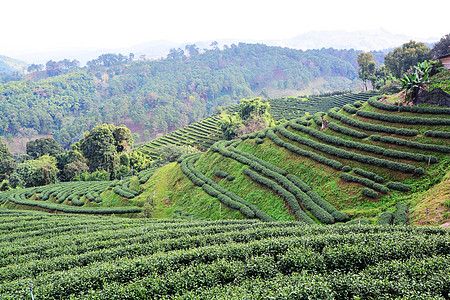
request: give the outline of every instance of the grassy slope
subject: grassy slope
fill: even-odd
[[[408,163],[425,169],[426,173],[420,177],[374,166],[325,155],[331,158],[339,160],[345,165],[349,165],[353,168],[357,167],[374,172],[384,177],[389,181],[401,181],[411,186],[412,190],[408,193],[397,192],[392,190],[388,195],[373,199],[362,196],[359,190],[365,186],[358,184],[345,182],[338,177],[341,172],[307,158],[295,154],[285,149],[281,149],[266,137],[263,144],[259,145],[250,139],[240,143],[237,149],[254,155],[288,171],[301,179],[328,201],[353,218],[365,217],[375,224],[379,214],[384,211],[395,211],[395,204],[401,201],[405,201],[411,205],[411,224],[424,224],[424,212],[427,207],[437,207],[435,217],[429,221],[435,224],[440,224],[450,221],[449,207],[444,205],[445,200],[449,197],[448,190],[450,167],[450,159],[447,155],[439,153],[431,153],[437,156],[440,162],[429,166],[424,162],[415,162],[404,160],[395,160],[401,162]],[[254,183],[241,173],[243,166],[238,162],[209,151],[199,159],[195,167],[210,178],[215,178],[219,184],[234,192],[248,201],[255,203],[261,208],[275,218],[281,220],[292,218],[286,211],[280,210],[283,205],[282,199],[266,188]],[[186,178],[179,172],[179,166],[166,166],[168,172],[172,167],[178,175],[178,185],[166,182],[167,188],[163,195],[172,195],[175,203],[178,195],[182,195],[182,199],[192,198],[192,203],[182,201],[185,209],[196,214],[200,210],[186,207],[197,207],[197,199],[211,198],[198,188],[186,189]],[[432,129],[437,130],[436,126],[422,126],[387,123],[371,120],[370,123],[418,129],[421,133],[418,137],[405,138],[414,141],[448,145],[448,141],[429,138],[422,135],[426,130]],[[368,139],[358,141],[397,150],[416,152],[426,154],[427,152],[373,141]],[[219,180],[212,175],[213,168],[218,168],[236,177],[232,184],[224,179]],[[390,113],[375,109],[366,103],[362,109],[386,113]],[[325,133],[342,137],[346,137],[326,128]],[[304,149],[309,148],[294,142],[290,142]],[[419,115],[407,113],[399,113],[404,116]],[[449,125],[439,129],[450,131]],[[205,217],[213,217],[209,213],[199,215]],[[433,117],[449,118],[450,116],[438,115]],[[151,181],[159,180],[157,173]],[[353,150],[355,152],[368,155],[369,153]],[[366,132],[370,135],[380,133]],[[168,191],[174,187],[173,193]],[[328,117],[329,121],[336,121]],[[353,115],[354,118],[363,119]],[[427,115],[421,115],[425,117],[432,117]]]

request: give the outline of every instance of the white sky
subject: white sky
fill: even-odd
[[[433,37],[440,38],[450,32],[450,23],[447,14],[450,9],[450,1],[442,0],[435,0],[428,2],[407,1],[385,0],[370,1],[352,0],[274,0],[270,1],[222,0],[164,0],[129,0],[125,1],[107,0],[0,0],[0,54],[11,55],[15,52],[42,51],[48,49],[71,47],[94,48],[114,48],[127,47],[148,41],[160,39],[184,43],[232,38],[247,39],[277,39],[290,38],[299,34],[315,30],[341,30],[352,31],[384,27],[389,32],[424,38]]]

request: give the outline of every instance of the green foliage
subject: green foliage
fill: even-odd
[[[393,219],[394,219],[394,215],[390,212],[385,212],[381,214],[378,219],[378,225],[382,225],[384,226],[388,225],[392,225]]]
[[[401,106],[391,105],[381,102],[376,99],[379,97],[373,97],[368,100],[368,102],[371,106],[382,110],[394,112],[409,112],[423,114],[450,114],[450,108],[446,107],[433,107],[411,106]]]
[[[356,176],[347,173],[343,173],[338,176],[343,180],[349,182],[355,182],[363,185],[367,187],[371,188],[384,194],[385,194],[389,193],[389,189],[385,186],[375,182],[369,179]]]
[[[190,154],[198,153],[199,151],[195,148],[191,146],[187,145],[179,146],[171,144],[167,144],[169,145],[164,145],[158,148],[155,152],[160,158],[162,160],[165,162],[173,162],[183,155]]]
[[[367,81],[373,81],[374,76],[375,78],[376,64],[373,59],[373,54],[371,53],[366,53],[362,52],[358,54],[357,60],[359,68],[358,73],[359,78],[362,80],[366,91],[367,91]],[[371,85],[374,86],[374,84]]]
[[[450,139],[450,132],[439,131],[435,131],[429,130],[424,133],[425,136],[430,137],[437,138]]]
[[[29,160],[19,164],[10,177],[10,183],[12,187],[28,187],[45,185],[57,182],[57,175],[59,171],[56,166],[56,158],[46,155],[40,157],[36,160]]]
[[[434,59],[438,59],[437,58],[445,55],[450,53],[449,49],[450,45],[450,34],[447,34],[441,38],[440,41],[433,45],[431,52],[433,56]]]
[[[450,153],[450,147],[446,146],[431,144],[427,144],[411,141],[404,139],[387,136],[373,135],[369,137],[374,141],[380,141],[386,143],[413,148],[430,151],[438,151],[444,153]],[[423,135],[431,137],[439,137],[445,135],[445,132],[436,131],[436,136],[433,135],[432,131],[428,131]],[[450,137],[450,133],[448,136]]]
[[[415,65],[431,58],[430,48],[425,45],[426,44],[419,42],[411,41],[404,44],[400,47],[395,48],[394,50],[389,52],[385,57],[385,64],[396,78],[400,78],[409,68]]]
[[[370,152],[387,157],[394,158],[398,158],[418,161],[420,162],[427,161],[425,162],[436,163],[438,159],[434,156],[430,156],[419,154],[417,154],[401,151],[386,149],[382,147],[376,146],[354,141],[352,141],[335,136],[328,135],[312,128],[306,127],[290,121],[289,126],[296,130],[307,134],[319,139],[320,140],[329,144],[337,146],[342,146],[347,148],[351,148],[363,151]],[[300,137],[290,135],[293,139],[297,139],[301,143],[308,144],[305,140]],[[311,147],[319,147],[313,142],[309,142],[312,145],[316,145]],[[287,131],[283,130],[283,134],[284,133],[288,134]]]
[[[33,140],[29,142],[27,142],[26,147],[26,153],[35,159],[39,158],[39,157],[44,155],[48,155],[56,157],[56,156],[64,151],[60,144],[59,144],[52,138],[41,138],[39,139]]]
[[[258,218],[264,221],[271,221],[275,220],[257,206],[245,200],[234,193],[224,188],[194,168],[193,164],[198,158],[197,154],[183,155],[178,161],[181,162],[181,168],[183,172],[195,185],[200,186],[209,195],[218,199],[222,203],[233,209],[239,210],[243,215],[249,218]]]
[[[431,126],[440,125],[446,126],[450,125],[450,119],[444,118],[434,118],[412,117],[402,116],[389,114],[385,114],[373,112],[359,110],[356,114],[362,117],[381,121],[395,123],[415,125],[433,125]]]
[[[12,155],[9,151],[8,147],[0,140],[0,161],[7,159],[12,157]]]
[[[419,134],[418,130],[399,128],[388,126],[377,124],[373,124],[365,122],[360,121],[356,119],[348,117],[338,113],[336,109],[331,109],[328,113],[329,116],[340,121],[345,124],[364,130],[370,131],[381,132],[389,134],[393,134],[407,136],[415,136]],[[357,113],[361,111],[360,109]]]
[[[411,189],[411,187],[405,184],[398,182],[388,182],[386,185],[387,188],[404,192],[409,192]]]
[[[385,167],[394,170],[396,170],[407,173],[412,173],[417,169],[412,165],[398,162],[357,153],[349,151],[323,143],[306,138],[287,130],[284,126],[289,124],[285,124],[282,126],[278,126],[277,131],[283,136],[288,139],[302,144],[325,153],[331,155],[364,163],[371,164],[381,167]],[[308,130],[311,135],[313,132],[316,136],[320,136],[324,141],[341,145],[347,141],[339,138],[330,136],[309,128],[307,127],[302,127],[304,131]],[[369,146],[367,145],[349,141],[350,147],[356,147],[360,146],[369,148]],[[409,154],[407,152],[403,155]],[[301,125],[297,126],[300,128]]]
[[[328,128],[332,129],[332,130],[342,134],[361,139],[368,137],[368,134],[365,133],[345,126],[340,125],[334,122],[330,122],[328,125]]]
[[[359,175],[370,179],[378,183],[383,183],[385,182],[384,178],[380,176],[373,172],[366,171],[359,168],[352,169],[354,173]]]
[[[209,222],[205,221],[165,220],[110,218],[94,216],[71,216],[2,210],[0,214],[4,241],[2,249],[2,271],[0,275],[0,297],[6,299],[30,299],[30,281],[34,295],[44,299],[153,299],[158,298],[213,299],[261,299],[271,295],[281,299],[394,299],[445,299],[449,291],[450,273],[448,250],[448,236],[444,229],[377,226],[358,224],[346,226],[299,226],[298,222],[261,223],[254,220]]]
[[[113,173],[118,163],[118,155],[127,150],[131,147],[133,142],[130,130],[124,126],[116,126],[109,124],[105,124],[94,127],[90,132],[85,133],[85,137],[79,142],[81,151],[82,151],[83,155],[87,160],[87,164],[91,172],[99,170],[104,170],[110,173]]]
[[[408,206],[406,203],[400,202],[396,204],[396,211],[394,215],[394,219],[393,224],[396,225],[407,225],[408,223]]]
[[[366,196],[370,198],[378,198],[378,193],[373,190],[369,188],[363,188],[362,190],[361,188],[361,193],[365,196]]]

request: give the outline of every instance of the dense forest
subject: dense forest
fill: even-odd
[[[159,134],[163,134],[191,123],[216,112],[219,106],[237,103],[240,99],[253,96],[269,97],[273,91],[289,90],[293,92],[305,90],[319,77],[323,82],[313,91],[317,93],[333,90],[344,90],[359,85],[357,56],[361,51],[326,49],[305,51],[257,44],[241,44],[226,46],[222,50],[215,46],[208,50],[201,50],[195,45],[187,45],[185,49],[172,49],[165,59],[157,60],[135,59],[132,53],[128,56],[117,54],[105,54],[87,63],[86,67],[80,68],[76,61],[49,61],[45,66],[32,64],[29,68],[29,74],[21,78],[13,76],[8,83],[0,84],[0,137],[34,137],[40,134],[52,134],[58,142],[65,147],[82,138],[83,133],[102,123],[125,124],[135,133],[135,141],[145,141]],[[373,52],[375,61],[381,65],[383,58],[382,52]]]

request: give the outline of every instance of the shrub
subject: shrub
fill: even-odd
[[[259,145],[260,144],[264,143],[264,140],[260,138],[256,138],[255,141],[255,143]]]
[[[364,185],[380,192],[384,194],[386,194],[390,191],[387,187],[377,183],[369,179],[351,175],[351,174],[346,173],[342,173],[339,177],[343,180],[349,182],[355,182]]]
[[[439,145],[431,144],[427,144],[411,141],[404,139],[387,136],[386,136],[373,135],[369,137],[374,141],[379,141],[396,145],[419,149],[424,150],[437,151],[445,153],[450,153],[450,147]]]
[[[425,136],[439,138],[450,139],[450,132],[436,131],[426,131],[424,134]]]
[[[407,192],[411,190],[411,187],[405,184],[398,182],[388,182],[386,185],[389,189],[398,190],[398,191]]]
[[[352,105],[350,104],[345,104],[342,108],[344,111],[350,114],[354,114],[359,110]]]
[[[372,180],[378,183],[384,183],[384,178],[380,176],[375,173],[363,170],[359,168],[356,168],[352,171],[356,174],[363,176]]]
[[[396,211],[394,215],[394,220],[393,224],[396,225],[407,225],[408,219],[408,208],[407,204],[403,203],[404,202],[400,202],[396,204]]]
[[[293,133],[289,131],[284,128],[277,128],[277,130],[280,134],[289,139],[303,144],[312,148],[323,152],[332,155],[342,158],[348,159],[364,163],[372,164],[380,167],[384,167],[400,171],[407,173],[412,173],[417,169],[413,166],[408,164],[396,162],[371,156],[364,155],[349,151],[339,148],[331,146],[327,144],[316,142],[310,139],[305,138],[299,135]],[[329,136],[329,140],[333,139],[333,137]]]
[[[361,191],[362,194],[368,197],[373,198],[377,198],[378,196],[378,192],[377,194],[374,190],[367,188],[363,188]]]
[[[434,118],[410,117],[396,115],[392,115],[360,110],[356,112],[356,115],[366,118],[368,118],[385,122],[397,123],[401,124],[422,125],[450,125],[450,119]]]
[[[332,130],[342,134],[357,138],[362,139],[363,139],[369,136],[366,133],[352,129],[348,127],[339,125],[338,124],[334,122],[330,122],[328,125],[328,128],[332,129]]]
[[[287,143],[280,138],[275,134],[273,130],[269,130],[267,134],[268,138],[270,139],[276,144],[281,147],[283,147],[297,154],[308,157],[318,162],[322,163],[331,167],[337,170],[341,170],[343,166],[343,164],[335,160],[326,158],[326,157],[317,154],[311,151],[307,151],[289,143]]]
[[[392,225],[393,219],[393,214],[389,212],[385,212],[381,214],[378,219],[378,225]]]
[[[226,172],[216,168],[213,171],[214,175],[220,178],[228,178],[226,177],[230,175],[230,174]]]
[[[389,134],[393,134],[407,136],[415,136],[419,134],[419,130],[414,130],[387,126],[376,124],[372,124],[365,122],[360,121],[340,114],[335,109],[331,109],[328,113],[329,116],[335,119],[339,120],[343,123],[360,129],[370,131],[381,132]]]
[[[425,114],[450,114],[450,108],[446,107],[430,107],[408,106],[398,106],[386,104],[376,100],[376,98],[370,98],[368,101],[369,104],[374,107],[382,110],[389,111],[409,112]]]
[[[347,165],[343,167],[342,170],[342,171],[347,172],[349,172],[353,169],[349,166]]]

